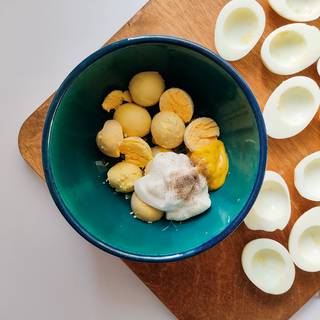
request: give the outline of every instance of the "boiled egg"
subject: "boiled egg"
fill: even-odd
[[[320,58],[317,63],[317,71],[320,77]]]
[[[275,30],[268,35],[263,44],[261,50],[261,55],[263,63],[271,72],[282,75],[290,75],[301,71],[313,64],[320,56],[320,32],[317,27],[308,25],[303,23],[296,23],[285,25]]]
[[[289,238],[289,251],[294,262],[299,268],[305,271],[310,272],[316,272],[320,271],[320,206],[311,209],[301,215],[294,225],[291,231]]]
[[[268,135],[273,138],[282,139],[291,137],[299,133],[308,126],[318,110],[320,102],[320,89],[316,82],[310,78],[303,76],[296,76],[298,77],[293,77],[281,83],[273,92],[267,101],[263,113]]]
[[[269,4],[273,9],[275,11],[281,16],[286,19],[293,21],[300,22],[305,22],[315,20],[319,18],[320,14],[320,0],[268,0]]]
[[[215,45],[218,52],[225,60],[234,61],[241,59],[251,51],[261,37],[265,27],[265,14],[263,8],[257,1],[249,0],[232,0],[225,5],[221,11],[217,19],[215,29]]]
[[[257,198],[257,199],[248,215],[244,220],[247,227],[252,230],[260,230],[272,232],[278,229],[283,230],[288,223],[291,215],[291,209],[290,194],[286,182],[278,173],[271,171],[266,171],[262,187]]]
[[[245,273],[252,283],[261,290],[267,293],[277,295],[287,292],[291,287],[295,278],[295,267],[289,254],[285,247],[278,242],[267,238],[260,238],[262,239],[257,239],[250,242],[244,247],[242,254],[242,266]]]
[[[320,201],[320,151],[318,151],[309,155],[303,159],[299,162],[295,169],[294,176],[294,183],[296,188],[302,197],[314,201]]]

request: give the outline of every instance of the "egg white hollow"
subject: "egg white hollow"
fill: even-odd
[[[220,12],[216,22],[215,31],[215,45],[218,52],[225,60],[234,61],[241,59],[251,51],[261,37],[265,27],[265,14],[263,8],[257,1],[247,0],[232,0],[226,4]]]
[[[320,201],[320,151],[318,151],[309,155],[301,160],[296,167],[294,173],[294,183],[296,188],[301,196],[309,200],[316,201]]]
[[[252,283],[261,290],[267,293],[277,295],[285,293],[292,287],[295,277],[295,267],[289,254],[285,247],[278,242],[267,238],[263,238],[259,239],[253,240],[244,247],[242,254],[242,266],[245,273]]]
[[[301,269],[308,272],[316,272],[320,271],[320,206],[311,209],[302,214],[295,223],[291,231],[289,238],[289,251],[292,258],[295,264]]]
[[[320,0],[268,0],[269,4],[273,9],[275,11],[282,17],[292,21],[299,22],[304,22],[316,20],[320,17]]]
[[[291,24],[288,24],[278,28],[269,34],[263,43],[261,50],[261,57],[264,64],[271,72],[282,75],[290,75],[301,71],[313,64],[320,56],[320,31],[317,27],[308,25],[303,23],[295,23]]]
[[[275,172],[271,171],[266,171],[263,183],[260,191],[255,203],[247,216],[244,220],[244,222],[249,229],[254,230],[261,230],[271,232],[278,229],[283,230],[287,225],[291,216],[291,209],[290,194],[286,183],[282,176]]]
[[[282,139],[292,137],[296,135],[305,129],[314,117],[318,110],[320,102],[320,89],[317,83],[313,79],[303,76],[296,76],[282,82],[273,92],[267,101],[263,111],[263,115],[268,135],[273,138],[278,139]]]

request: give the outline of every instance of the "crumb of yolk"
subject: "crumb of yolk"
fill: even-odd
[[[199,172],[205,176],[207,181],[209,190],[211,191],[220,188],[224,184],[228,171],[229,167],[229,163],[228,159],[223,142],[217,139],[215,139],[210,143],[190,153],[189,152],[189,157],[196,167]]]

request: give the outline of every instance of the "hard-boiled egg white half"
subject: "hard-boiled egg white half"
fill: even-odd
[[[302,197],[314,201],[320,201],[320,151],[318,151],[309,155],[300,161],[296,167],[294,173],[294,183],[296,188]]]
[[[242,264],[244,272],[252,283],[261,290],[267,293],[278,295],[287,292],[291,287],[295,278],[295,267],[289,254],[285,247],[276,241],[270,239],[262,238],[261,239],[257,239],[250,242],[244,247],[242,254]]]
[[[312,21],[318,19],[320,15],[320,0],[268,0],[269,4],[273,9],[275,11],[281,16],[289,20],[299,22],[303,22]]]
[[[232,0],[225,5],[219,14],[216,22],[215,31],[215,45],[218,52],[224,59],[231,61],[239,60],[250,52],[259,40],[265,28],[265,14],[261,5],[256,0]]]
[[[301,71],[313,64],[320,56],[320,32],[317,27],[308,25],[303,23],[296,23],[285,25],[275,30],[269,34],[263,43],[261,50],[261,55],[263,63],[271,72],[282,75],[290,75]]]
[[[291,231],[289,238],[289,251],[294,262],[299,268],[305,271],[310,272],[316,272],[320,271],[320,206],[311,209],[301,215],[294,225]]]
[[[320,58],[317,63],[317,71],[320,77]]]
[[[318,110],[320,102],[320,89],[316,82],[310,78],[302,76],[296,76],[298,77],[293,77],[281,83],[273,92],[267,101],[263,113],[264,120],[266,125],[267,133],[271,138],[282,139],[291,137],[299,133],[306,128],[313,118]]]
[[[283,230],[289,222],[291,215],[291,209],[290,194],[286,182],[278,173],[271,171],[266,171],[263,183],[257,199],[249,213],[244,220],[244,222],[249,229],[254,230],[261,230],[271,232],[277,229]]]

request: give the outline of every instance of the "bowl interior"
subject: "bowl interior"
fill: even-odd
[[[60,89],[58,107],[54,113],[48,136],[46,165],[51,174],[53,189],[66,211],[64,215],[78,228],[97,242],[103,247],[111,247],[122,252],[149,257],[179,255],[184,252],[193,250],[214,238],[218,239],[230,232],[241,211],[246,205],[256,182],[260,163],[261,165],[259,134],[255,117],[247,97],[236,81],[218,64],[200,52],[174,43],[160,42],[127,44],[101,56],[88,66],[83,64],[78,68],[83,70]],[[194,117],[207,116],[216,120],[221,129],[221,138],[225,143],[230,162],[230,172],[223,187],[217,191],[211,193],[212,207],[204,214],[182,223],[173,223],[165,220],[152,224],[146,224],[130,216],[130,201],[124,195],[115,193],[105,182],[107,170],[115,161],[102,155],[96,147],[95,136],[107,119],[112,118],[112,114],[102,110],[101,104],[106,94],[114,89],[127,89],[129,80],[134,74],[147,70],[155,70],[160,72],[166,83],[166,87],[180,87],[187,91],[193,98],[195,105]],[[157,106],[147,110],[157,111]]]

